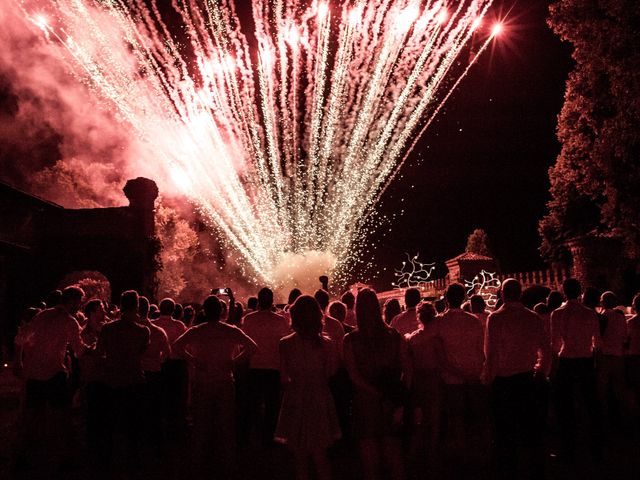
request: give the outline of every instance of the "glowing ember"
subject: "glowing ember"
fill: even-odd
[[[170,3],[153,0],[13,0],[58,49],[74,73],[123,121],[130,125],[132,133],[153,147],[159,176],[171,179],[227,241],[227,247],[239,252],[257,281],[286,282],[286,264],[293,262],[307,274],[332,273],[336,281],[352,265],[367,235],[367,223],[379,197],[412,148],[411,142],[427,127],[471,65],[456,70],[457,59],[492,2],[488,0],[437,1],[424,4],[416,0],[333,2],[268,0],[252,0],[253,32],[248,40],[234,0],[182,0]],[[163,19],[160,5],[172,4],[183,24],[174,31]],[[44,9],[55,22],[50,24],[41,13]],[[477,53],[487,48],[489,36]]]

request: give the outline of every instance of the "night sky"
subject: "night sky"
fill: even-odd
[[[491,16],[505,17],[505,29],[492,48],[486,52],[450,99],[445,108],[421,140],[402,172],[402,176],[385,192],[381,211],[387,214],[404,209],[404,215],[396,220],[384,236],[379,232],[372,260],[381,270],[387,268],[374,283],[379,289],[388,289],[393,278],[393,268],[399,267],[405,252],[420,253],[420,261],[437,262],[440,275],[446,271],[442,262],[464,251],[468,235],[476,228],[484,228],[489,236],[493,252],[505,273],[538,269],[544,266],[538,252],[539,240],[536,223],[544,215],[549,185],[547,170],[554,163],[560,147],[555,135],[557,116],[562,106],[565,82],[571,66],[571,48],[552,33],[546,23],[549,1],[495,1]]]

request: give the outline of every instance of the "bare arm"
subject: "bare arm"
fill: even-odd
[[[409,346],[407,341],[405,340],[404,336],[400,336],[400,360],[402,371],[402,380],[404,384],[407,388],[411,388],[413,377],[413,364],[409,350]]]
[[[193,356],[188,352],[188,347],[190,339],[190,334],[191,330],[188,330],[176,339],[170,347],[174,355],[178,357],[186,359],[193,360]]]
[[[597,314],[594,310],[593,314],[592,329],[592,345],[595,350],[600,350],[602,344],[602,340],[600,332],[599,323],[599,319]]]
[[[552,352],[551,341],[549,333],[546,329],[544,325],[544,321],[540,316],[540,331],[539,352],[540,358],[540,369],[545,377],[549,377],[551,371],[552,359]]]
[[[554,355],[558,355],[562,344],[562,327],[561,329],[562,319],[561,312],[555,311],[551,315],[550,323],[551,325],[551,339],[550,339],[552,354]]]
[[[289,355],[288,351],[287,344],[281,340],[279,344],[279,353],[280,361],[279,365],[280,381],[282,386],[286,386],[290,384],[292,380],[289,371],[288,360],[289,362]]]
[[[241,330],[236,328],[237,335],[236,342],[241,348],[240,353],[233,358],[234,364],[240,364],[248,360],[252,356],[254,355],[258,348],[257,344],[248,336]]]
[[[160,358],[161,362],[162,362],[171,356],[171,346],[169,343],[168,338],[166,334],[162,329],[161,331],[163,340],[162,342],[162,346],[160,354]]]

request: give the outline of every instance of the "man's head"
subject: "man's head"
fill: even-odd
[[[465,298],[466,293],[463,285],[457,282],[449,285],[446,290],[445,297],[449,308],[460,308]]]
[[[519,281],[513,278],[508,278],[502,283],[501,290],[502,298],[505,303],[510,302],[519,302],[522,294],[522,289],[521,285]]]
[[[470,297],[469,301],[470,305],[471,313],[477,314],[480,313],[484,313],[486,308],[486,303],[483,297],[479,294],[475,294]]]
[[[639,293],[635,295],[632,302],[632,305],[636,314],[640,314],[640,293]]]
[[[272,290],[267,287],[263,287],[258,293],[258,308],[261,310],[270,310],[273,305],[273,294]]]
[[[343,323],[346,317],[347,309],[345,304],[339,301],[334,301],[329,304],[328,311],[329,316],[338,320]]]
[[[145,319],[149,316],[150,303],[146,296],[140,296],[139,299],[139,304],[138,313],[141,319]]]
[[[123,314],[130,313],[137,313],[139,308],[139,298],[138,293],[134,290],[129,290],[121,293],[120,304],[120,309]]]
[[[315,292],[314,297],[318,303],[323,313],[325,312],[328,306],[330,299],[330,297],[327,291],[323,289],[319,289]]]
[[[85,304],[83,311],[85,316],[90,324],[95,325],[103,322],[105,318],[105,313],[104,306],[101,300],[94,298]]]
[[[350,291],[346,291],[342,296],[341,298],[341,302],[345,304],[348,310],[353,310],[355,303],[355,298],[354,294]]]
[[[44,300],[46,308],[52,308],[60,304],[61,302],[62,295],[62,291],[58,289],[52,291],[47,294]]]
[[[84,295],[84,291],[80,287],[76,286],[70,286],[65,288],[62,292],[60,299],[60,305],[66,309],[70,314],[75,315],[81,306]]]
[[[288,301],[287,304],[291,306],[299,296],[303,295],[302,294],[301,290],[297,288],[293,288],[290,292],[288,297]]]
[[[216,322],[220,320],[222,313],[222,303],[218,297],[213,294],[205,299],[203,305],[203,309],[206,321],[212,322]]]
[[[610,291],[605,291],[600,298],[600,302],[603,308],[608,309],[614,309],[618,304],[618,300],[614,292]]]
[[[253,311],[257,310],[258,306],[258,298],[254,296],[250,297],[249,297],[247,301],[247,309],[251,311]]]
[[[595,309],[599,306],[600,302],[600,291],[596,288],[591,286],[587,286],[582,294],[582,304],[587,307],[591,309]]]
[[[171,298],[164,298],[160,303],[159,307],[160,311],[160,315],[165,316],[172,316],[174,312],[175,308],[175,301]]]
[[[183,320],[186,325],[190,325],[192,322],[195,316],[195,310],[193,306],[189,305],[184,308],[183,316]]]
[[[405,304],[407,309],[414,308],[419,304],[421,300],[421,296],[420,291],[416,288],[408,288],[405,292]]]
[[[563,283],[563,290],[565,297],[569,300],[576,300],[580,296],[582,288],[580,283],[577,279],[573,278],[568,278]]]
[[[436,318],[437,314],[436,310],[433,304],[429,302],[422,302],[417,308],[417,315],[419,320],[425,327],[429,324]]]
[[[547,305],[550,311],[552,311],[560,307],[564,301],[564,297],[561,292],[556,290],[552,290],[549,294],[547,298]]]

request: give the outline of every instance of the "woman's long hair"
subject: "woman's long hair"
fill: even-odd
[[[358,330],[367,336],[374,336],[386,330],[387,328],[383,319],[379,301],[375,291],[369,288],[364,288],[358,292],[356,299],[355,307],[356,321]]]
[[[290,309],[292,328],[297,334],[304,338],[320,341],[322,337],[323,323],[323,314],[318,303],[315,298],[309,295],[301,295],[294,302]]]

